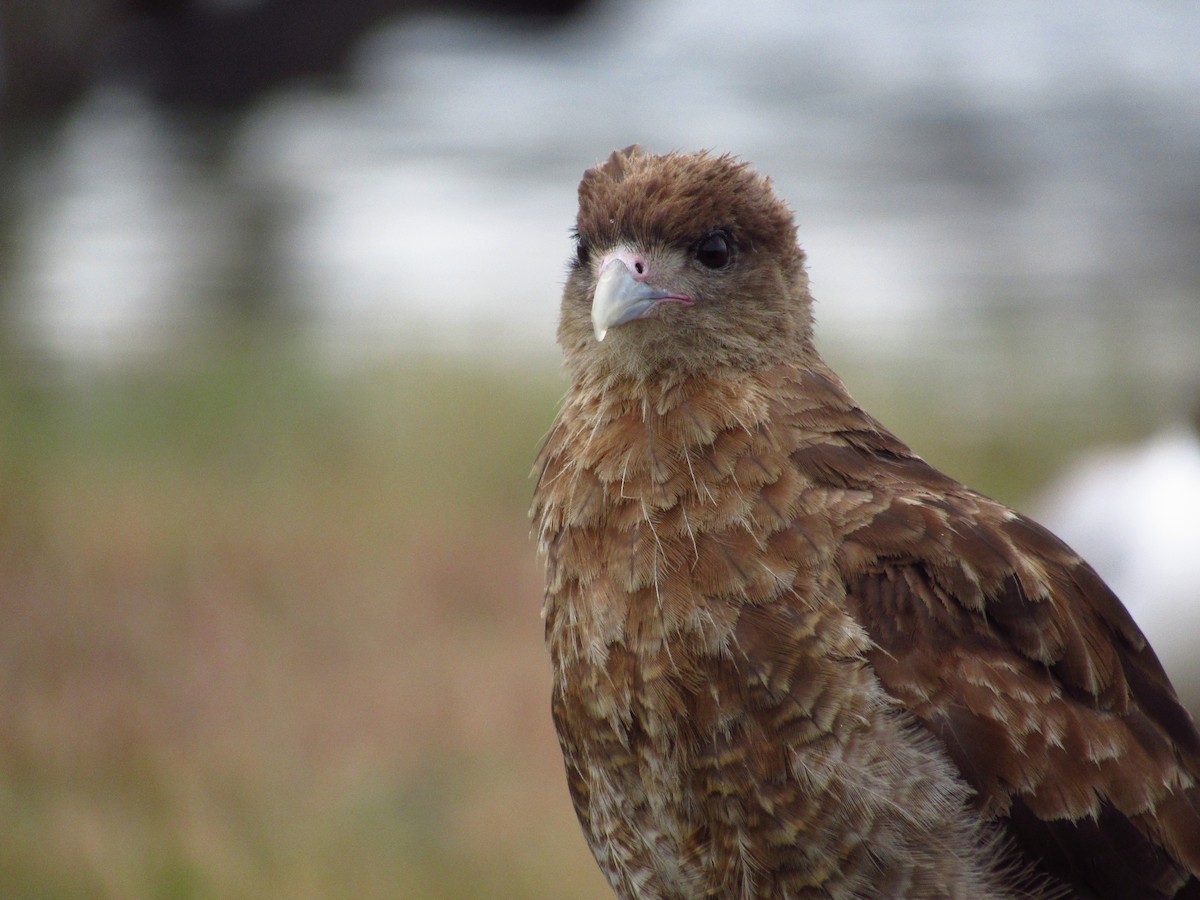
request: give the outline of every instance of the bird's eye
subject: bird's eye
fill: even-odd
[[[724,233],[718,231],[710,234],[704,238],[696,245],[695,258],[705,267],[711,269],[721,269],[728,265],[732,256],[732,252],[729,240]]]
[[[583,237],[577,238],[576,253],[577,262],[579,266],[584,266],[588,265],[590,256],[590,251],[588,243]]]

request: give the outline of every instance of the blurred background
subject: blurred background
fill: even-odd
[[[577,0],[342,0],[4,0],[0,8],[0,840],[0,896],[16,898],[609,897],[574,822],[549,718],[539,570],[528,534],[529,467],[564,387],[553,336],[579,174],[618,146],[729,151],[755,162],[795,209],[811,263],[821,347],[861,402],[940,468],[1060,529],[1118,585],[1194,708],[1199,708],[1200,444],[1189,418],[1200,402],[1200,5],[1182,0],[965,4],[857,0],[843,3]]]

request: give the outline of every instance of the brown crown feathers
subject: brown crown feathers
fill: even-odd
[[[575,807],[593,854],[621,897],[1200,897],[1200,738],[1150,648],[1120,603],[1087,564],[1044,529],[934,470],[858,407],[812,346],[811,299],[791,215],[763,178],[733,158],[706,154],[653,156],[631,147],[586,173],[579,188],[578,255],[565,286],[559,335],[572,385],[540,456],[533,510],[546,567],[545,628],[553,669],[552,706]]]

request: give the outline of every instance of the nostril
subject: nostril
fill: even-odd
[[[651,277],[651,267],[646,256],[630,247],[619,246],[606,255],[601,263],[602,269],[611,261],[619,261],[628,273],[635,281],[644,282]]]

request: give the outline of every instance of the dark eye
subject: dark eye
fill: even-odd
[[[710,234],[701,240],[696,246],[695,257],[701,264],[710,269],[721,269],[728,265],[732,256],[732,251],[730,243],[725,233],[717,231]]]
[[[576,254],[576,258],[579,266],[584,266],[588,265],[590,255],[590,251],[588,243],[583,237],[577,237]]]

